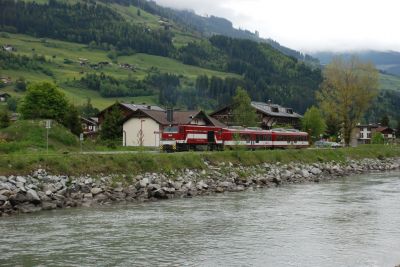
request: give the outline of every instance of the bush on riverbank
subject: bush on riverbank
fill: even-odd
[[[4,175],[9,174],[27,174],[40,168],[46,169],[49,173],[70,175],[87,174],[93,175],[102,174],[136,174],[146,172],[163,172],[168,173],[174,170],[189,169],[204,169],[208,163],[214,164],[224,162],[239,163],[246,166],[255,165],[266,162],[271,163],[275,163],[279,162],[283,163],[298,162],[308,163],[333,161],[342,162],[348,159],[377,158],[396,157],[400,157],[400,146],[365,145],[357,148],[329,149],[280,150],[254,151],[195,152],[168,154],[148,153],[144,152],[135,154],[113,154],[103,155],[95,154],[89,155],[73,153],[69,154],[28,154],[24,155],[18,154],[0,155],[0,174]]]

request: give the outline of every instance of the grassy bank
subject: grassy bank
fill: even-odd
[[[391,146],[369,145],[356,148],[335,149],[337,150],[325,149],[285,150],[263,151],[237,151],[185,153],[166,154],[150,153],[145,152],[134,154],[115,154],[101,155],[97,154],[85,155],[77,153],[63,154],[9,154],[0,155],[0,175],[21,174],[27,174],[39,168],[44,168],[53,174],[65,174],[69,175],[88,174],[94,175],[99,174],[135,174],[145,172],[164,172],[168,173],[173,170],[186,169],[201,169],[206,168],[205,161],[215,163],[225,162],[240,163],[244,165],[253,165],[266,162],[271,163],[275,163],[279,162],[283,163],[298,162],[310,163],[314,162],[339,161],[344,161],[348,159],[400,157],[400,146]]]

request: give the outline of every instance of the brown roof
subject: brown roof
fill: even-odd
[[[126,118],[124,122],[130,119],[130,118],[147,116],[151,118],[157,122],[162,125],[180,125],[189,124],[195,118],[199,118],[199,117],[203,118],[210,123],[210,125],[221,127],[227,126],[217,120],[210,117],[203,111],[174,111],[173,116],[173,121],[169,122],[167,119],[167,112],[164,111],[139,109]]]
[[[389,131],[390,132],[394,132],[395,130],[389,127],[381,126],[377,128],[376,131],[379,132]]]

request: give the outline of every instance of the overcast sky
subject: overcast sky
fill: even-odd
[[[274,39],[283,45],[302,51],[307,52],[318,50],[330,50],[341,51],[373,49],[378,50],[391,50],[400,51],[400,1],[396,0],[274,0],[155,0],[161,5],[183,9],[191,9],[202,15],[213,15],[227,18],[232,21],[235,26],[253,31],[258,30],[261,36]]]

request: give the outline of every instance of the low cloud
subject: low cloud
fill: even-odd
[[[223,1],[213,0],[156,0],[157,4],[180,9],[190,9],[201,15],[213,15],[226,18],[232,21],[235,26],[253,31],[258,30],[263,38],[271,38],[287,46],[301,51],[332,50],[338,51],[363,49],[391,50],[400,51],[400,35],[395,34],[400,21],[398,14],[400,3],[396,0],[369,0],[359,1],[337,0],[301,0],[227,0]]]

